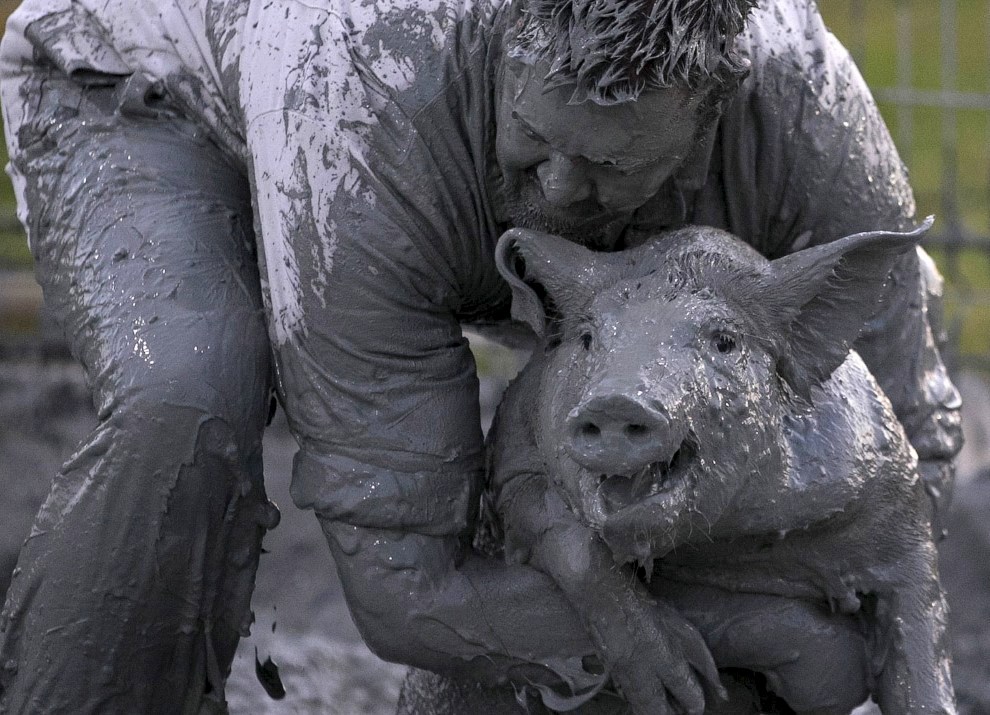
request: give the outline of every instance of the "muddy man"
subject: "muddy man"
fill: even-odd
[[[62,713],[206,712],[224,710],[224,683],[238,639],[251,625],[250,598],[262,535],[279,519],[261,481],[261,439],[274,390],[299,443],[293,474],[293,501],[316,512],[331,547],[355,621],[377,654],[451,677],[444,687],[492,701],[516,708],[510,684],[547,686],[548,703],[578,691],[597,677],[583,668],[594,647],[567,600],[546,575],[473,552],[468,545],[484,473],[476,374],[462,324],[509,325],[510,292],[492,258],[498,235],[513,225],[558,234],[606,252],[632,246],[656,231],[695,223],[727,229],[770,258],[860,231],[912,229],[915,208],[906,173],[864,82],[809,0],[393,0],[373,3],[336,0],[28,0],[11,16],[0,52],[3,107],[13,180],[47,303],[60,317],[92,388],[100,423],[60,471],[21,554],[0,625],[0,711]],[[887,290],[855,347],[881,383],[920,458],[935,508],[946,500],[959,444],[959,399],[938,355],[938,275],[923,253],[911,251],[895,265]],[[684,633],[689,650],[727,619],[750,619],[768,634],[764,659],[750,666],[774,683],[777,666],[788,663],[787,691],[824,708],[848,705],[866,690],[861,638],[849,622],[803,602],[742,596]],[[699,711],[704,683],[683,653],[655,653],[645,677],[664,684],[672,706]],[[818,630],[819,648],[795,648],[792,634]],[[675,603],[656,603],[656,627],[662,630]],[[407,687],[402,707],[416,712],[416,682]]]

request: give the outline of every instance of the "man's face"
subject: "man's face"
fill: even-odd
[[[497,103],[496,157],[502,174],[502,219],[511,225],[549,232],[598,248],[612,248],[634,211],[657,193],[663,183],[682,165],[693,146],[698,128],[698,110],[704,95],[677,88],[647,91],[635,101],[603,107],[592,102],[568,105],[573,88],[565,86],[546,92],[543,78],[548,70],[544,63],[531,65],[507,59]]]

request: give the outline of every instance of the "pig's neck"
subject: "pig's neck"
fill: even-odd
[[[728,536],[764,533],[808,527],[843,513],[852,519],[875,488],[877,472],[901,461],[893,457],[909,448],[886,398],[858,356],[854,352],[821,388],[814,391],[811,405],[783,399],[776,403],[785,406],[774,418],[779,421],[781,438],[779,454],[764,466],[770,472],[756,479],[755,488],[744,488],[719,522],[719,533]]]

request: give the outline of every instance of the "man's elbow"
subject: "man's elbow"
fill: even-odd
[[[423,647],[417,615],[422,598],[420,574],[400,572],[390,575],[385,579],[361,579],[365,582],[349,590],[347,598],[352,617],[360,635],[370,650],[382,660],[410,665],[419,665],[417,654]]]
[[[384,660],[422,667],[430,665],[429,650],[438,648],[436,629],[448,629],[439,622],[455,608],[446,596],[451,590],[455,559],[456,541],[351,527],[335,523],[328,530],[325,526],[352,618],[369,649]]]

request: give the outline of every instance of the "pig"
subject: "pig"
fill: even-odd
[[[723,712],[726,691],[700,633],[666,600],[675,591],[684,603],[721,593],[816,602],[860,625],[873,697],[886,715],[955,712],[945,639],[946,604],[938,577],[929,501],[918,476],[917,458],[879,385],[851,346],[876,307],[893,263],[914,246],[931,221],[912,233],[866,232],[769,260],[730,234],[715,228],[689,227],[657,236],[635,248],[603,254],[551,235],[515,228],[502,236],[495,251],[498,268],[513,290],[512,315],[534,331],[542,343],[505,395],[490,435],[489,494],[503,532],[505,558],[539,568],[554,579],[586,624],[599,656],[634,713]],[[788,703],[796,712],[847,712],[856,701],[840,704]],[[786,684],[775,684],[786,701]]]

